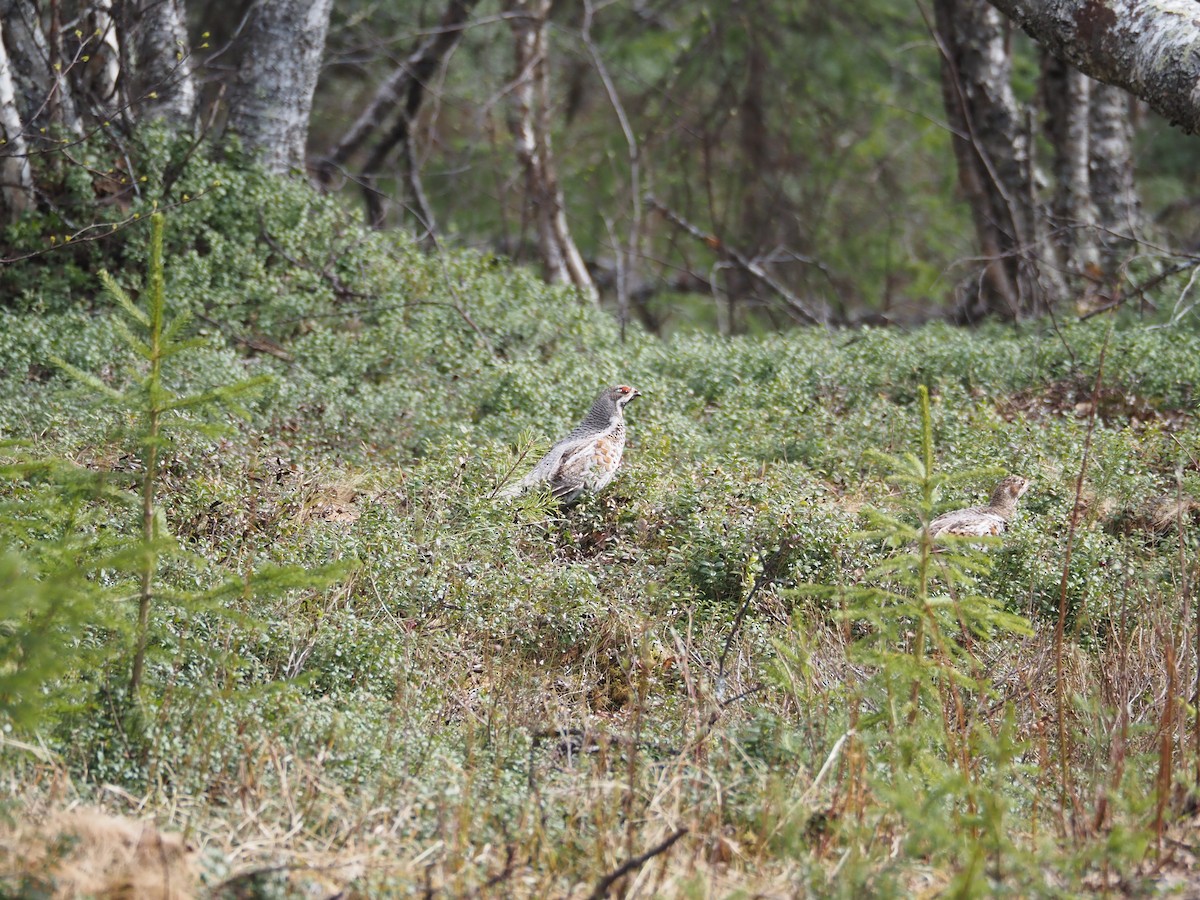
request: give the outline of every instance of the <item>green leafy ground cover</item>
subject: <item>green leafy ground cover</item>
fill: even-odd
[[[1196,759],[1190,686],[1195,676],[1194,525],[1200,337],[1189,324],[1158,330],[1145,321],[1035,322],[1017,329],[804,332],[761,338],[620,336],[607,315],[492,258],[447,252],[430,258],[394,235],[364,233],[302,189],[216,169],[194,175],[211,193],[166,222],[165,319],[186,313],[176,338],[200,337],[163,360],[160,386],[150,390],[128,317],[102,289],[87,248],[5,274],[14,297],[0,324],[0,422],[5,436],[0,600],[6,811],[14,824],[1,852],[6,891],[48,890],[52,878],[21,867],[39,838],[24,829],[73,804],[96,805],[186,835],[189,891],[219,896],[424,893],[585,897],[602,887],[647,897],[940,892],[1023,895],[1145,889],[1184,869],[1163,847],[1184,813]],[[501,504],[491,494],[577,421],[604,384],[636,384],[625,470],[605,493],[564,512],[537,495]],[[914,530],[924,515],[984,499],[994,476],[1009,470],[1035,480],[1002,544],[929,556]],[[147,230],[127,242],[112,278],[144,310],[151,253]],[[205,402],[163,407],[163,435],[147,437],[144,408],[169,394]],[[156,516],[147,531],[142,506],[148,447],[157,453]],[[144,633],[146,671],[131,693],[129,668]],[[674,838],[609,886],[605,876]],[[232,405],[221,388],[263,379]],[[152,601],[145,632],[136,625],[140,596]],[[921,397],[928,392],[930,436],[923,445]]]

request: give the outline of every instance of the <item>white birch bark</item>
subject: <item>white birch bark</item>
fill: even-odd
[[[196,108],[197,95],[190,57],[184,12],[178,0],[137,0],[135,14],[136,55],[134,101],[139,105],[142,119],[149,120],[161,119],[176,125],[186,125],[191,122]]]
[[[89,59],[86,63],[87,85],[93,100],[107,116],[117,107],[121,105],[118,95],[121,59],[117,28],[112,12],[111,3],[98,1],[90,6],[85,17],[91,32],[86,36]]]
[[[1067,269],[1081,277],[1084,291],[1111,285],[1125,263],[1141,232],[1140,203],[1134,180],[1133,163],[1132,97],[1121,89],[1098,82],[1047,52],[1043,64],[1043,92],[1047,114],[1046,133],[1055,151],[1056,186],[1054,212]]]
[[[1075,250],[1070,264],[1076,271],[1085,270],[1098,263],[1095,239],[1095,210],[1092,200],[1092,188],[1090,174],[1090,119],[1091,89],[1096,82],[1072,68],[1067,74],[1068,100],[1071,110],[1068,114],[1067,142],[1063,149],[1061,184],[1066,222],[1074,237],[1069,244]]]
[[[1124,88],[1188,133],[1200,133],[1200,9],[1194,0],[988,0],[1048,50],[1099,81]]]
[[[268,170],[280,174],[303,168],[310,115],[333,0],[259,0],[250,21],[243,60],[231,98],[228,123],[229,131],[241,137],[247,150],[258,154]]]
[[[55,70],[52,51],[37,4],[32,0],[0,0],[0,19],[3,23],[17,109],[30,134],[42,134],[41,129],[59,126],[71,134],[80,134],[83,128],[62,66]]]
[[[953,145],[963,192],[971,207],[984,270],[959,308],[958,317],[969,320],[982,313],[1015,318],[1042,312],[1066,295],[1066,287],[1057,263],[1058,251],[1048,239],[1045,214],[1038,200],[1029,133],[1024,114],[1011,88],[1012,65],[1002,17],[983,0],[934,0],[936,26],[943,53],[943,94],[948,117],[954,132]]]
[[[4,20],[0,20],[0,142],[0,218],[5,222],[10,222],[33,205],[33,184],[20,113],[17,106],[16,93],[10,62],[4,43]]]
[[[1043,85],[1047,116],[1047,134],[1053,146],[1055,185],[1053,208],[1055,223],[1058,229],[1057,241],[1063,252],[1063,261],[1069,271],[1075,274],[1092,272],[1098,264],[1096,216],[1090,173],[1091,131],[1090,115],[1093,89],[1101,86],[1074,68],[1053,57],[1048,57],[1043,66]]]
[[[515,79],[513,93],[513,113],[510,124],[516,154],[526,173],[526,199],[532,209],[541,257],[548,281],[575,285],[593,302],[598,301],[598,293],[569,229],[564,208],[564,199],[555,169],[550,132],[550,94],[546,39],[546,28],[552,0],[514,0],[506,4],[506,11],[513,14],[509,20],[514,39]]]
[[[1132,98],[1123,89],[1098,83],[1093,85],[1090,112],[1091,139],[1089,157],[1090,174],[1097,211],[1097,220],[1102,230],[1101,243],[1106,246],[1126,246],[1140,234],[1142,225],[1140,199],[1134,182],[1133,151]]]

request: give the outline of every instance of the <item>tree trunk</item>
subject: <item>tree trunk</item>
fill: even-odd
[[[17,105],[16,92],[9,58],[4,44],[6,19],[0,19],[0,138],[3,142],[0,146],[0,222],[10,223],[33,205],[33,183],[23,130],[21,115]]]
[[[36,2],[32,0],[0,0],[0,14],[15,93],[16,107],[30,134],[39,135],[43,128],[60,127],[70,134],[81,134],[80,119],[57,50],[48,39]]]
[[[242,139],[245,148],[252,153],[257,153],[268,170],[280,174],[303,167],[310,114],[333,0],[260,0],[251,16],[243,60],[231,98],[228,122],[228,130]]]
[[[951,129],[961,188],[971,207],[983,265],[982,272],[967,281],[957,315],[963,321],[990,314],[1016,319],[1045,311],[1066,293],[1046,236],[1045,218],[1037,203],[1028,127],[1011,88],[1011,64],[1002,17],[982,0],[934,0],[936,24],[942,51],[943,95]]]
[[[576,285],[592,302],[598,299],[596,289],[570,233],[565,216],[563,195],[557,178],[550,137],[550,94],[546,39],[547,24],[552,0],[509,0],[505,7],[513,34],[515,51],[514,107],[510,122],[517,156],[526,173],[526,200],[532,210],[541,258],[549,281]]]
[[[90,58],[85,64],[85,74],[82,81],[86,95],[90,98],[93,109],[108,118],[124,105],[120,97],[121,53],[116,22],[110,3],[91,3],[85,16],[88,27],[85,37],[87,54]]]
[[[1046,110],[1046,133],[1055,151],[1056,188],[1054,214],[1065,267],[1076,277],[1085,307],[1096,299],[1107,302],[1140,232],[1139,203],[1133,177],[1130,97],[1122,90],[1093,80],[1062,60],[1045,53],[1043,63],[1042,93]]]
[[[1091,142],[1090,114],[1092,89],[1099,86],[1089,78],[1055,57],[1047,55],[1043,60],[1042,91],[1046,112],[1046,132],[1054,151],[1055,192],[1052,207],[1056,233],[1056,243],[1061,250],[1063,263],[1067,270],[1077,276],[1090,274],[1096,270],[1099,258],[1090,172]]]
[[[1090,172],[1093,196],[1095,200],[1102,270],[1107,281],[1113,282],[1142,231],[1140,202],[1134,179],[1133,154],[1132,98],[1123,89],[1097,83],[1093,85],[1090,112]]]
[[[1194,0],[988,0],[1048,50],[1099,81],[1121,87],[1147,102],[1152,108],[1189,133],[1200,133],[1200,36],[1200,16]]]
[[[136,0],[132,9],[134,32],[136,36],[133,99],[140,107],[144,121],[160,119],[178,126],[189,126],[195,113],[197,94],[191,68],[185,17],[178,0]]]

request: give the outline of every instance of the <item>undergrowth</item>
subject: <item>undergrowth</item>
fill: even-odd
[[[129,241],[106,293],[86,278],[23,282],[21,300],[0,312],[0,421],[3,425],[0,686],[9,817],[50,827],[63,804],[90,803],[185,833],[196,890],[220,896],[319,891],[584,896],[599,889],[683,896],[757,893],[1031,895],[1142,888],[1192,876],[1163,850],[1184,822],[1196,759],[1194,608],[1199,336],[1188,322],[1160,332],[1140,322],[1032,324],[1025,329],[807,332],[761,338],[620,336],[604,314],[486,256],[451,252],[428,257],[400,237],[358,231],[334,205],[294,188],[198,159],[189,178],[226,187],[173,213],[164,240]],[[625,466],[612,486],[567,511],[538,498],[497,503],[493,490],[579,420],[600,384],[636,384]],[[999,471],[1034,480],[1001,540],[935,547],[920,529],[940,509],[980,502]],[[19,885],[22,859],[5,840],[0,875]]]

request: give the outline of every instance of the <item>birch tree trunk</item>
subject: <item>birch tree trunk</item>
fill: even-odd
[[[1099,81],[1121,87],[1147,102],[1152,108],[1189,133],[1200,133],[1200,10],[1194,0],[988,0],[1048,50]]]
[[[1066,267],[1075,276],[1084,292],[1104,299],[1141,234],[1140,205],[1133,177],[1131,99],[1123,90],[1097,82],[1065,62],[1047,53],[1044,58],[1042,89],[1047,116],[1046,133],[1055,150],[1056,191],[1053,211]]]
[[[196,108],[197,94],[191,67],[185,16],[179,0],[136,0],[133,12],[136,39],[133,98],[142,110],[141,117],[146,120],[160,119],[178,126],[185,126],[191,122]]]
[[[551,0],[509,0],[505,6],[514,38],[515,66],[513,114],[510,119],[516,154],[526,173],[526,201],[531,208],[537,234],[539,250],[548,281],[575,285],[594,303],[598,298],[596,288],[570,233],[564,210],[564,199],[557,176],[550,136],[550,84],[546,40],[547,23],[552,4]]]
[[[1120,88],[1095,82],[1092,91],[1090,114],[1090,174],[1096,210],[1102,270],[1109,281],[1113,279],[1143,231],[1140,201],[1134,179],[1133,152],[1132,97]]]
[[[87,44],[89,59],[86,64],[84,83],[94,108],[109,117],[124,104],[119,96],[121,67],[121,51],[118,38],[118,29],[111,5],[105,1],[91,4],[84,18],[88,25]]]
[[[1016,319],[1048,309],[1066,293],[1047,234],[1045,218],[1037,203],[1028,127],[1011,88],[1011,64],[1001,15],[982,0],[935,0],[936,27],[943,52],[943,96],[952,131],[961,188],[971,207],[983,268],[978,278],[965,283],[966,294],[959,302],[958,318],[966,320],[990,314]]]
[[[81,134],[80,119],[56,48],[48,38],[37,3],[33,0],[0,0],[0,20],[3,24],[17,111],[29,134],[40,134],[42,129],[58,125],[71,134]]]
[[[1096,228],[1096,210],[1093,202],[1090,170],[1091,156],[1091,135],[1090,118],[1092,91],[1100,85],[1056,57],[1047,55],[1043,60],[1042,91],[1046,112],[1046,132],[1054,151],[1055,190],[1052,205],[1056,243],[1060,247],[1065,268],[1078,275],[1093,271],[1099,263]]]
[[[16,92],[10,61],[4,43],[6,20],[0,18],[0,138],[3,142],[0,146],[0,222],[9,223],[33,205],[33,184],[20,112],[17,105]]]
[[[310,114],[333,0],[259,0],[251,16],[247,38],[247,47],[231,98],[227,128],[241,138],[247,150],[261,155],[261,160],[269,171],[280,174],[303,168]]]

